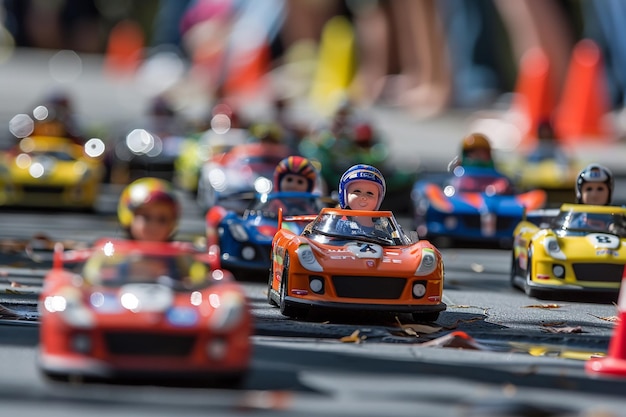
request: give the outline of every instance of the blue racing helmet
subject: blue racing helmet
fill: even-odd
[[[364,164],[357,164],[345,171],[340,180],[338,190],[339,205],[343,209],[348,208],[347,199],[347,189],[349,184],[354,181],[360,181],[362,180],[371,181],[378,185],[380,191],[376,210],[379,210],[386,192],[386,185],[385,180],[381,172],[376,168],[372,166]]]

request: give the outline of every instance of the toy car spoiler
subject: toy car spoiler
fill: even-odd
[[[277,228],[280,229],[282,228],[282,222],[310,222],[315,220],[319,216],[316,214],[298,215],[288,216],[284,216],[282,207],[279,207],[278,212],[278,224]]]
[[[85,262],[93,252],[93,248],[75,249],[65,250],[65,245],[61,242],[56,242],[54,245],[53,258],[53,262],[52,269],[62,269],[65,263],[76,263]]]

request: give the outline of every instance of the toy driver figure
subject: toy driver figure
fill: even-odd
[[[275,169],[273,179],[273,192],[291,192],[312,193],[318,178],[318,174],[316,169],[310,161],[310,160],[301,156],[289,156],[278,163]],[[304,201],[296,201],[292,198],[287,201],[273,200],[270,204],[270,209],[276,213],[281,207],[285,213],[296,214],[315,214],[319,210]]]
[[[448,165],[448,171],[452,171],[459,166],[467,167],[490,168],[495,168],[495,164],[493,159],[491,146],[487,137],[480,133],[472,133],[465,137],[462,142],[461,149],[461,155],[454,158]]]
[[[162,179],[147,177],[136,180],[125,188],[122,193],[118,205],[118,220],[130,239],[150,241],[168,241],[172,239],[177,229],[180,212],[180,205],[170,183]]]
[[[613,189],[614,189],[614,179],[610,170],[602,165],[596,164],[590,164],[579,173],[576,183],[576,204],[606,205],[611,205]]]
[[[605,206],[611,204],[614,185],[613,175],[609,169],[599,164],[590,164],[579,173],[576,183],[576,204],[599,205]],[[570,222],[570,227],[598,230],[610,230],[612,226],[603,220],[592,214],[583,213]]]
[[[317,172],[315,168],[308,159],[301,156],[289,156],[279,162],[274,172],[273,183],[273,192],[312,192],[315,186],[317,179]]]
[[[338,189],[339,195],[339,206],[344,209],[375,211],[380,208],[386,192],[386,186],[384,178],[378,169],[369,165],[359,164],[351,167],[341,177]],[[345,219],[340,219],[335,227],[339,233],[348,235],[355,234],[370,234],[381,227],[372,218],[358,217],[358,221]]]

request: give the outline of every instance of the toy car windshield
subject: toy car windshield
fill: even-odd
[[[621,236],[626,236],[626,219],[623,214],[613,213],[599,213],[577,212],[563,212],[555,218],[553,228],[563,232],[582,233],[602,232],[615,234]]]
[[[49,150],[47,151],[35,151],[31,152],[31,156],[38,158],[50,158],[63,161],[72,161],[76,159],[66,152],[60,151],[55,151]]]
[[[319,196],[310,193],[302,192],[285,192],[283,193],[276,193],[268,195],[264,195],[251,206],[250,212],[259,211],[265,214],[277,215],[279,207],[283,209],[283,215],[289,215],[293,216],[297,215],[316,214],[325,206],[320,201]]]
[[[243,167],[248,166],[252,171],[257,172],[264,172],[266,171],[273,174],[273,172],[276,166],[282,160],[282,156],[250,156],[242,159],[238,161],[238,165],[243,166]]]
[[[460,176],[452,179],[449,184],[457,192],[470,192],[485,193],[489,195],[510,195],[514,193],[513,186],[507,178],[500,176]]]
[[[152,283],[165,285],[176,290],[186,290],[205,287],[210,284],[209,266],[198,260],[192,254],[160,255],[134,253],[118,254],[111,256],[103,254],[96,254],[88,260],[83,269],[83,276],[88,283],[93,285],[118,286],[134,283]]]
[[[334,214],[320,214],[312,226],[311,234],[317,233],[333,239],[342,241],[349,240],[362,240],[377,243],[384,246],[401,245],[408,244],[409,240],[400,229],[394,218],[385,216],[375,217],[360,215],[356,215],[347,217]]]

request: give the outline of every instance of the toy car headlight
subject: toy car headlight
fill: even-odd
[[[249,238],[248,234],[245,229],[241,224],[235,223],[231,223],[228,225],[229,229],[229,230],[232,235],[234,239],[240,242],[245,242],[249,240]]]
[[[240,324],[244,318],[246,309],[245,300],[241,295],[235,292],[229,292],[222,295],[213,294],[209,295],[208,301],[215,309],[214,314],[210,317],[209,326],[212,330],[229,330]]]
[[[303,267],[310,271],[317,272],[322,272],[323,270],[322,266],[318,262],[315,257],[311,248],[309,245],[301,245],[296,252],[298,256],[299,261]]]
[[[455,216],[446,216],[444,220],[444,225],[446,229],[450,230],[455,229],[458,225],[458,218]]]
[[[433,249],[425,248],[422,251],[422,256],[419,264],[415,272],[415,275],[422,276],[431,274],[436,269],[438,264],[436,255]]]
[[[67,293],[48,296],[44,299],[43,306],[49,313],[58,313],[68,325],[78,328],[91,328],[94,324],[94,318],[93,313],[81,302],[80,295],[72,292],[65,292]]]
[[[555,236],[549,236],[544,239],[543,244],[544,244],[544,248],[548,255],[556,259],[565,260],[566,258],[565,254],[562,251]]]
[[[87,169],[81,176],[81,182],[85,182],[89,180],[92,176],[93,172],[91,170]]]

